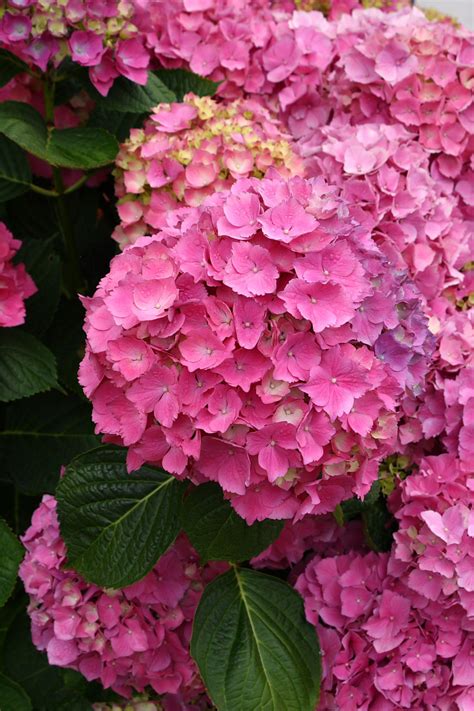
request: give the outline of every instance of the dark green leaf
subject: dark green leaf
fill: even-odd
[[[48,328],[52,321],[59,303],[61,284],[61,266],[59,257],[53,247],[54,239],[45,239],[41,240],[30,240],[24,243],[19,255],[19,260],[23,263],[36,284],[38,291],[27,302],[27,318],[25,328],[36,335],[40,335]]]
[[[224,499],[221,488],[217,484],[209,483],[195,488],[185,500],[183,511],[183,526],[192,543],[203,560],[225,560],[236,562],[247,560],[258,554],[266,548],[277,538],[283,527],[283,522],[269,520],[255,523],[251,526],[247,525],[245,521],[235,513],[229,502]]]
[[[31,711],[32,708],[31,701],[25,691],[17,683],[0,673],[0,707],[1,711]]]
[[[367,543],[371,549],[380,552],[389,551],[393,543],[393,533],[395,529],[393,517],[388,510],[384,499],[378,499],[375,503],[364,506],[362,517],[365,536]]]
[[[147,84],[145,86],[141,86],[123,77],[117,79],[106,97],[102,97],[98,92],[91,92],[99,106],[110,112],[133,113],[138,114],[147,113],[160,103],[168,103],[176,101],[176,95],[161,78],[150,72]]]
[[[75,128],[52,131],[47,152],[47,161],[51,164],[59,167],[76,168],[87,170],[107,165],[113,163],[119,148],[117,140],[105,129],[90,127]]]
[[[70,300],[63,298],[60,303],[53,321],[45,337],[45,342],[55,355],[58,366],[58,376],[62,385],[78,394],[83,395],[82,389],[77,378],[79,364],[84,355],[84,333],[82,327],[84,316],[84,309],[78,300]]]
[[[0,332],[0,401],[7,402],[33,395],[40,392],[49,390],[57,385],[56,363],[53,354],[39,341],[33,336],[16,328],[12,329],[2,328]]]
[[[25,63],[15,55],[4,49],[0,49],[0,88],[7,84],[10,80],[18,74],[23,72],[28,71],[28,65]]]
[[[24,149],[54,166],[72,168],[91,169],[109,164],[113,162],[118,151],[118,144],[115,138],[104,129],[85,127],[57,130],[48,129],[41,115],[32,107],[24,103],[11,101],[0,104],[0,132],[6,136]]]
[[[10,473],[11,478],[20,491],[31,494],[53,493],[59,477],[60,467],[68,463],[72,458],[97,446],[99,442],[93,431],[89,404],[80,400],[74,394],[66,397],[57,392],[51,392],[10,405],[6,411],[4,431],[0,432],[0,441],[5,457],[5,467]]]
[[[9,677],[22,686],[28,694],[33,703],[35,711],[50,708],[49,703],[54,694],[63,688],[63,677],[61,669],[49,665],[46,654],[38,652],[31,641],[30,621],[25,612],[18,615],[8,632],[5,644],[4,654],[6,671]]]
[[[110,448],[100,448],[75,459],[70,463],[57,489],[58,511],[62,535],[67,545],[69,564],[88,580],[103,587],[122,588],[144,577],[176,538],[180,527],[180,507],[184,485],[162,471],[145,466],[128,475],[125,465],[124,452]]]
[[[314,711],[317,704],[320,680],[320,665],[319,648],[315,629],[305,620],[303,600],[285,581],[252,570],[233,568],[206,587],[195,616],[191,646],[191,652],[197,663],[207,689],[214,703],[220,711]]]
[[[199,76],[183,69],[161,69],[154,72],[155,76],[159,78],[176,96],[178,101],[182,101],[185,94],[191,92],[199,96],[213,96],[218,88],[219,84],[208,79]]]
[[[0,519],[0,608],[6,603],[13,591],[16,581],[18,568],[24,554],[24,550],[17,538],[3,519]]]
[[[7,205],[8,212],[7,219],[8,226],[16,237],[21,240],[30,239],[47,239],[58,233],[58,229],[54,207],[55,201],[47,199],[35,193],[29,192],[28,194],[20,196],[8,202]]]
[[[0,203],[9,200],[29,190],[32,179],[30,167],[26,155],[22,149],[12,141],[0,133]]]
[[[128,138],[132,128],[141,128],[149,113],[129,113],[114,111],[110,111],[105,107],[97,106],[94,110],[89,121],[89,125],[94,127],[103,128],[116,137],[118,141],[122,142]]]
[[[13,101],[8,101],[0,104],[0,132],[30,153],[46,160],[47,160],[47,152],[46,147],[48,134],[46,125],[40,114],[31,106],[25,103]]]

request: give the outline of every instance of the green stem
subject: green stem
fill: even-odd
[[[34,192],[43,196],[53,198],[59,197],[56,191],[46,189],[32,183],[30,185],[30,189]]]
[[[70,194],[74,192],[84,185],[86,183],[90,176],[87,172],[78,180],[64,191],[64,195],[66,195]]]
[[[58,167],[52,166],[56,202],[55,206],[58,223],[63,240],[66,254],[64,275],[66,288],[70,296],[77,294],[82,288],[83,283],[78,254],[75,241],[74,231],[64,195],[72,191],[73,186],[66,192],[61,171]],[[49,131],[54,130],[54,110],[55,78],[52,74],[46,76],[44,86],[45,116]]]

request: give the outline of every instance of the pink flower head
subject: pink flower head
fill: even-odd
[[[31,618],[33,642],[38,649],[46,651],[50,664],[79,670],[89,681],[99,680],[105,688],[111,688],[123,696],[151,687],[158,693],[201,693],[203,688],[189,650],[190,633],[193,617],[205,584],[226,567],[221,564],[210,564],[203,567],[186,538],[180,537],[162,557],[144,579],[119,591],[105,591],[88,583],[66,565],[66,547],[60,536],[54,497],[45,496],[33,517],[32,524],[22,539],[27,552],[21,566],[20,575],[31,601],[29,609]],[[49,560],[45,562],[42,549],[50,550]]]
[[[24,301],[36,292],[37,290],[31,278],[26,272],[23,264],[14,265],[11,261],[20,247],[20,241],[15,239],[4,223],[0,223],[0,327],[14,327],[24,323],[26,314]]]
[[[400,403],[415,385],[422,392],[429,338],[418,295],[404,269],[386,270],[386,255],[368,239],[361,239],[354,205],[346,201],[340,191],[318,181],[282,177],[274,170],[270,178],[247,177],[206,198],[199,207],[178,209],[163,228],[131,245],[114,260],[92,299],[85,299],[87,351],[81,370],[81,382],[92,403],[96,429],[128,447],[128,464],[131,469],[147,461],[198,483],[208,480],[220,483],[236,510],[249,521],[265,518],[272,501],[271,518],[328,511],[353,492],[366,493],[377,473],[376,462],[395,447]],[[322,193],[344,208],[336,220],[332,209],[322,210]],[[280,231],[289,218],[292,231],[281,240],[267,230],[267,222]],[[388,339],[409,353],[408,360],[389,356]],[[372,320],[365,326],[360,310],[365,305]]]
[[[130,234],[130,226],[135,223],[141,227],[141,233],[153,234],[157,228],[172,224],[172,211],[182,207],[198,206],[211,194],[231,188],[236,179],[262,175],[273,166],[283,175],[292,175],[302,171],[302,161],[293,150],[280,123],[266,110],[260,101],[239,99],[222,105],[209,98],[202,98],[189,94],[182,103],[165,104],[157,106],[142,130],[132,132],[130,139],[123,145],[117,158],[116,185],[121,220]],[[257,195],[233,191],[226,199],[223,212],[216,221],[217,233],[237,239],[246,240],[256,233],[259,225],[258,220],[262,207]],[[121,210],[125,207],[132,218],[125,220]],[[117,232],[123,242],[123,226]]]

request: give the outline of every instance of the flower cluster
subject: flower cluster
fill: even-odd
[[[337,61],[317,92],[318,101],[332,116],[328,126],[325,113],[317,125],[310,105],[287,109],[286,118],[290,132],[298,141],[299,149],[306,160],[308,174],[331,175],[331,180],[343,185],[347,195],[357,195],[363,208],[375,220],[379,234],[394,244],[409,266],[417,284],[431,303],[444,287],[460,281],[460,269],[472,253],[473,174],[470,162],[474,130],[471,79],[474,42],[472,34],[446,23],[431,23],[417,10],[389,15],[377,11],[357,12],[331,25],[338,54]],[[302,18],[295,16],[292,24],[299,24]]]
[[[96,431],[106,435],[106,440],[128,447],[128,467],[133,470],[146,461],[159,464],[175,475],[219,482],[240,515],[247,519],[286,518],[330,511],[353,492],[364,495],[377,475],[377,461],[391,451],[397,435],[397,406],[406,391],[421,392],[431,343],[417,290],[408,278],[371,239],[371,223],[361,222],[358,208],[343,201],[338,191],[320,179],[282,178],[275,171],[271,178],[238,180],[229,191],[218,192],[197,208],[189,208],[171,227],[139,240],[115,258],[93,297],[85,298],[87,347],[79,379],[92,404]]]
[[[134,8],[130,0],[47,0],[40,2],[33,0],[8,0],[0,21],[0,43],[33,65],[45,71],[50,62],[56,67],[65,57],[70,56],[75,63],[88,68],[91,81],[101,94],[106,95],[116,78],[121,75],[139,84],[146,84],[150,57],[141,33],[133,22]]]
[[[436,348],[431,361],[426,390],[418,397],[407,397],[403,404],[404,418],[399,430],[400,444],[415,462],[434,449],[436,439],[443,444],[444,450],[457,457],[462,471],[471,472],[474,450],[474,311],[471,307],[474,293],[473,271],[465,271],[460,274],[463,280],[457,287],[448,288],[432,302],[432,314],[429,327],[436,336]]]
[[[286,521],[283,529],[278,538],[265,550],[251,560],[252,566],[257,569],[290,569],[293,577],[307,556],[323,555],[328,556],[339,555],[354,550],[365,551],[365,543],[362,525],[360,520],[355,520],[343,525],[338,524],[333,513],[314,516],[309,515],[295,522]]]
[[[369,709],[425,711],[429,709],[455,709],[470,711],[474,704],[472,622],[458,606],[446,606],[431,594],[429,571],[419,570],[421,580],[417,586],[409,586],[410,576],[402,563],[389,554],[370,553],[363,555],[354,552],[346,555],[313,559],[297,580],[296,587],[304,599],[307,619],[316,625],[323,653],[323,671],[321,711],[340,709],[351,711],[365,711]]]
[[[20,241],[15,239],[4,223],[0,222],[0,327],[11,327],[23,324],[25,320],[25,308],[24,301],[37,291],[32,279],[26,272],[23,264],[13,264],[12,260],[21,245]]]
[[[443,609],[456,608],[467,617],[474,618],[474,476],[472,464],[469,473],[463,471],[455,455],[450,453],[427,457],[421,461],[419,472],[408,477],[400,486],[397,498],[401,498],[401,505],[395,514],[399,522],[399,529],[395,536],[394,557],[408,564],[407,585],[428,601],[439,604]]]
[[[201,567],[197,555],[183,536],[163,555],[150,573],[142,580],[119,591],[106,591],[88,583],[72,570],[65,569],[66,557],[65,545],[60,536],[56,510],[56,499],[46,495],[33,515],[32,524],[22,539],[27,552],[20,568],[20,576],[30,597],[29,613],[31,618],[33,643],[41,650],[46,650],[50,664],[77,669],[89,680],[99,680],[106,687],[128,697],[132,691],[143,692],[149,686],[158,694],[189,694],[192,699],[204,690],[189,652],[192,620],[205,584],[224,569],[222,564],[211,564]]]
[[[231,3],[220,0],[204,0],[189,2],[185,0],[134,0],[137,8],[136,22],[143,31],[148,47],[165,67],[185,67],[198,74],[220,82],[217,95],[230,99],[246,96],[263,96],[274,104],[280,91],[293,97],[293,86],[296,77],[308,87],[319,84],[322,71],[328,68],[333,56],[333,51],[327,22],[321,13],[313,13],[321,18],[321,28],[294,32],[290,22],[295,5],[289,0],[278,2],[260,0],[250,3],[240,0],[235,0]]]
[[[185,699],[182,694],[166,694],[158,700],[150,700],[147,695],[143,695],[136,697],[124,702],[100,703],[93,704],[93,711],[214,711],[215,709],[208,697],[204,694],[194,697],[189,700]]]
[[[262,177],[272,165],[284,176],[303,175],[302,162],[294,152],[281,126],[257,100],[242,100],[221,104],[210,98],[202,98],[189,94],[182,103],[163,104],[156,107],[143,129],[132,129],[130,137],[122,146],[116,161],[116,191],[121,224],[113,235],[122,245],[135,241],[137,237],[150,234],[168,225],[168,212],[178,207],[197,206],[207,197],[218,191],[228,189],[238,178]]]

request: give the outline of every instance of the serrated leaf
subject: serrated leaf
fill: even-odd
[[[178,101],[182,101],[184,95],[191,92],[201,97],[206,96],[213,96],[217,90],[219,84],[210,80],[183,69],[161,69],[154,72],[155,76],[159,78],[176,96]]]
[[[217,484],[209,483],[197,487],[186,497],[183,508],[183,528],[203,560],[225,560],[235,562],[247,560],[257,555],[268,547],[279,535],[283,527],[283,522],[270,520],[254,523],[251,527],[235,513],[229,502],[224,499],[221,488]]]
[[[30,334],[17,329],[3,328],[0,332],[0,402],[8,402],[33,395],[40,392],[49,390],[57,385],[56,363],[53,354],[38,340]]]
[[[50,392],[7,406],[3,431],[0,431],[0,446],[4,454],[4,467],[10,474],[11,479],[22,493],[31,494],[53,493],[59,478],[60,467],[79,454],[95,448],[99,443],[99,438],[94,435],[89,404],[72,395],[66,397],[57,392]]]
[[[12,141],[5,136],[0,134],[0,202],[8,201],[29,190],[32,180],[31,170],[26,155],[22,149]]]
[[[21,102],[9,101],[0,104],[0,132],[22,148],[54,166],[70,168],[91,169],[109,164],[113,162],[118,151],[118,144],[115,138],[104,129],[89,127],[84,127],[65,129],[48,129],[41,115],[33,107]]]
[[[20,73],[25,72],[29,70],[28,65],[12,53],[4,49],[0,49],[0,87],[4,86],[14,77]]]
[[[138,114],[147,113],[160,103],[168,103],[176,101],[176,94],[156,74],[150,72],[148,76],[148,81],[145,86],[141,86],[123,77],[118,78],[109,92],[106,97],[102,97],[98,92],[92,91],[93,97],[97,102],[98,106],[103,108],[109,112],[132,113]]]
[[[32,707],[31,701],[22,687],[4,675],[0,673],[0,707],[1,711],[31,711]]]
[[[320,664],[319,647],[315,630],[305,619],[303,602],[299,595],[284,581],[252,570],[232,568],[229,572],[217,578],[206,587],[195,616],[191,646],[191,653],[197,663],[207,689],[214,703],[220,711],[314,711],[318,699],[320,679]]]
[[[18,259],[24,264],[28,273],[33,279],[38,290],[28,301],[25,328],[36,335],[41,335],[49,326],[54,318],[59,302],[61,286],[61,264],[60,259],[53,247],[54,239],[45,239],[41,240],[30,240],[23,243]]]
[[[145,466],[130,474],[126,470],[124,452],[113,448],[104,447],[78,457],[71,462],[59,484],[56,493],[61,532],[68,549],[68,564],[86,579],[102,587],[119,588],[124,587],[144,577],[173,542],[179,532],[181,499],[185,485],[163,471]]]
[[[0,608],[6,603],[14,589],[17,577],[18,568],[24,555],[24,550],[17,538],[4,520],[0,518]]]

